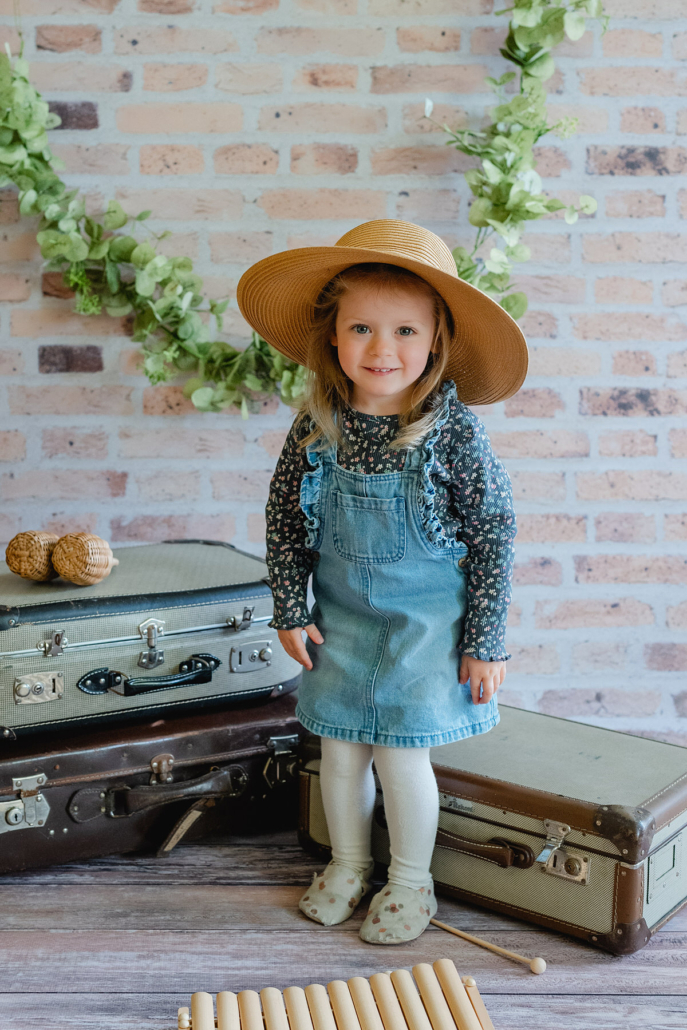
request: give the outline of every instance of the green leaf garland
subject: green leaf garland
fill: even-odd
[[[192,373],[183,390],[198,410],[217,412],[234,406],[245,416],[259,408],[261,399],[278,391],[284,403],[297,407],[306,387],[306,370],[283,356],[256,333],[243,351],[213,337],[213,327],[220,332],[229,300],[211,300],[203,307],[203,283],[187,256],[167,258],[157,253],[156,243],[171,233],[156,234],[143,225],[152,212],[128,215],[117,200],[110,200],[101,221],[86,214],[84,199],[67,188],[57,173],[64,167],[50,152],[47,132],[61,123],[30,82],[22,45],[19,57],[12,61],[9,45],[0,59],[0,188],[13,183],[18,189],[20,214],[40,217],[37,240],[48,269],[61,271],[65,284],[75,293],[75,310],[84,316],[104,312],[113,317],[132,316],[132,339],[143,347],[143,370],[152,384],[169,381],[181,373]],[[513,264],[529,260],[529,249],[520,242],[527,223],[564,208],[567,223],[596,210],[596,200],[582,195],[577,205],[567,205],[543,193],[532,150],[540,138],[551,131],[564,138],[575,132],[575,120],[567,119],[548,125],[544,84],[556,68],[550,51],[566,37],[575,41],[583,36],[588,18],[599,18],[606,27],[601,0],[571,0],[555,4],[542,0],[516,0],[513,6],[498,14],[510,14],[509,31],[501,54],[518,69],[486,81],[498,99],[490,124],[481,130],[440,128],[448,135],[447,144],[474,158],[478,166],[464,174],[473,198],[468,219],[477,230],[472,249],[457,247],[453,252],[459,277],[493,297],[516,320],[527,311],[527,295],[512,288]],[[502,241],[502,247],[484,248],[492,236]],[[425,102],[425,116],[431,120],[433,101]],[[515,93],[507,92],[512,82],[518,79]]]

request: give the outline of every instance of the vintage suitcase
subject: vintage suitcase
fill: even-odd
[[[431,870],[438,891],[573,935],[617,955],[637,951],[687,901],[687,749],[625,734],[500,705],[501,721],[491,732],[431,750],[440,793],[440,822]],[[305,848],[326,857],[329,841],[319,787],[319,739],[309,736],[301,747],[300,834]],[[378,861],[389,863],[381,794],[373,831],[373,854]]]
[[[227,544],[204,541],[175,541],[115,550],[119,565],[96,586],[76,586],[60,579],[45,583],[24,580],[2,567],[0,574],[0,739],[55,726],[77,725],[215,703],[275,697],[296,688],[301,668],[281,647],[277,633],[267,626],[274,613],[266,563]]]
[[[36,735],[18,740],[0,759],[0,873],[139,849],[156,850],[164,857],[186,835],[197,837],[217,830],[238,833],[262,827],[272,829],[296,827],[298,812],[297,745],[302,729],[295,717],[295,697],[292,693],[269,704],[198,712],[136,724],[94,727],[92,731]]]

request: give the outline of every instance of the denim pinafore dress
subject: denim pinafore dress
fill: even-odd
[[[408,453],[401,472],[365,474],[343,469],[337,463],[337,446],[310,445],[305,453],[314,470],[303,477],[300,498],[308,535],[306,545],[320,553],[313,572],[313,620],[325,639],[320,646],[306,638],[306,648],[314,669],[304,669],[297,711],[300,722],[312,733],[341,740],[394,747],[425,747],[439,745],[488,731],[500,721],[495,695],[487,705],[473,705],[469,685],[459,684],[460,644],[467,604],[466,544],[446,536],[432,505],[435,491],[429,475],[434,461],[434,446],[449,413],[450,384],[445,384],[443,408],[428,438]]]

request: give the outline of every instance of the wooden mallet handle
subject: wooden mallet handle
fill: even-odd
[[[488,942],[482,939],[459,930],[434,918],[429,921],[434,925],[444,930],[512,960],[527,965],[533,973],[538,974],[543,973],[546,968],[546,963],[544,959],[539,957],[531,959]]]

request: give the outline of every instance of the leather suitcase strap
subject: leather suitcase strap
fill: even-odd
[[[496,837],[483,844],[462,837],[440,828],[437,832],[436,845],[450,850],[482,859],[503,868],[513,867],[523,869],[529,868],[534,864],[536,857],[533,850],[527,845],[511,842],[503,838]]]
[[[232,765],[213,771],[199,778],[167,784],[133,786],[121,785],[108,788],[89,787],[77,791],[70,800],[67,810],[71,818],[78,823],[83,823],[99,817],[126,818],[141,812],[180,800],[205,800],[216,797],[238,797],[246,787],[248,780],[245,770],[239,765]]]

